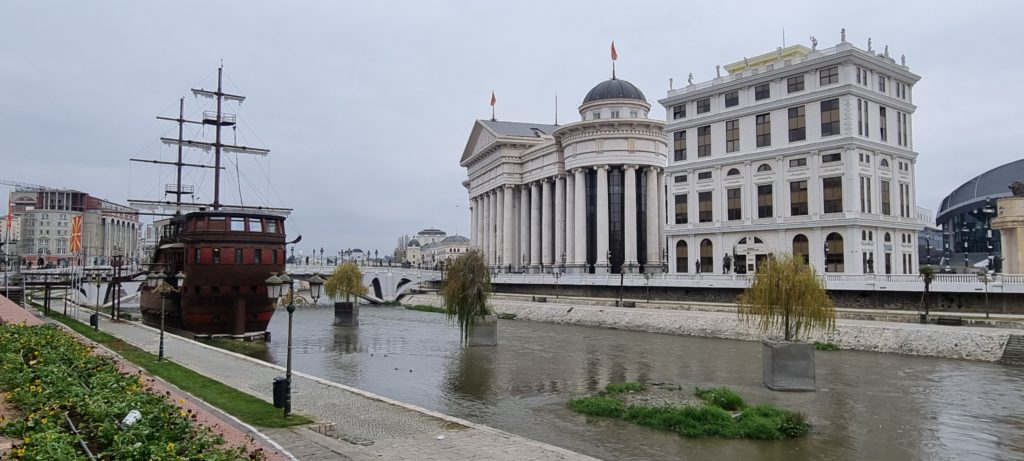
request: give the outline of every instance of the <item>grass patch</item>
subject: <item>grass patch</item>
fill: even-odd
[[[622,398],[625,393],[645,391],[646,387],[639,383],[610,384],[601,392],[596,395],[570,400],[567,405],[574,411],[588,415],[618,418],[648,427],[673,431],[685,437],[694,438],[702,437],[741,438],[764,440],[778,440],[797,437],[806,434],[810,426],[801,414],[768,405],[749,406],[735,391],[722,387],[696,390],[695,395],[705,402],[697,405],[663,406],[625,405]]]
[[[842,349],[839,346],[833,343],[829,342],[815,342],[814,345],[815,349],[821,351],[838,351]]]
[[[313,423],[309,418],[293,414],[285,420],[282,410],[263,400],[202,375],[171,361],[157,361],[158,357],[133,346],[103,331],[95,331],[89,326],[69,317],[51,311],[50,317],[62,323],[78,333],[110,349],[125,359],[148,372],[165,380],[247,423],[260,427],[277,428],[308,424]]]
[[[404,307],[408,310],[411,310],[424,312],[445,313],[447,312],[444,308],[431,306],[427,305],[413,305]]]

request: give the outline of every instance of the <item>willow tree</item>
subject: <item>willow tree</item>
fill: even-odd
[[[478,250],[470,250],[446,265],[447,270],[446,279],[443,283],[441,293],[443,298],[448,320],[457,324],[460,330],[461,343],[468,343],[470,333],[478,317],[490,314],[487,303],[491,285],[490,271],[482,253]]]
[[[358,296],[367,294],[367,288],[363,284],[363,276],[359,268],[352,262],[348,262],[337,267],[324,283],[324,291],[330,298],[336,300],[343,296],[346,302],[350,302],[350,296],[354,295]]]
[[[786,341],[795,340],[803,334],[809,334],[815,330],[832,331],[835,327],[836,314],[832,300],[811,266],[803,263],[801,259],[788,254],[783,254],[769,259],[760,265],[752,283],[739,298],[739,317],[748,323],[755,323],[763,334],[782,333]]]

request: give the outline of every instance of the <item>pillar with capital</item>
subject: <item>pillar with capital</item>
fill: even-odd
[[[570,268],[570,273],[586,273],[586,254],[587,242],[586,219],[586,171],[580,167],[574,170],[574,215],[573,223],[574,227],[573,246]]]
[[[513,187],[510,185],[504,185],[504,201],[503,208],[504,216],[503,221],[504,227],[502,235],[503,237],[502,250],[502,265],[507,268],[515,265],[515,258],[513,254],[513,239],[514,235],[513,222],[513,202],[514,198]]]
[[[565,187],[566,183],[564,175],[558,175],[555,180],[554,187],[554,208],[555,212],[554,223],[554,252],[553,250],[554,266],[556,267],[563,263],[563,255],[565,255],[565,231],[566,220],[565,216],[566,200],[565,196],[566,194]]]
[[[575,185],[575,176],[572,172],[567,172],[565,184],[565,222],[564,229],[565,237],[563,253],[558,257],[564,256],[564,261],[559,262],[564,263],[567,269],[574,259],[574,229]]]
[[[490,265],[496,264],[496,255],[497,243],[495,238],[496,234],[497,220],[497,193],[493,189],[489,194],[489,213],[490,217],[487,230],[488,248],[488,261]]]
[[[609,167],[605,165],[595,167],[597,174],[596,209],[597,241],[597,250],[595,268],[595,273],[610,273],[610,262],[608,258],[609,246],[609,214],[608,203],[609,199],[608,178],[608,173]]]
[[[660,239],[659,232],[659,221],[658,212],[659,208],[658,201],[658,168],[653,166],[646,169],[646,180],[647,184],[645,205],[646,213],[646,237],[647,247],[646,261],[644,269],[645,273],[654,273],[661,272],[659,243]]]
[[[530,223],[530,262],[531,272],[536,273],[540,272],[541,254],[541,203],[543,199],[541,196],[540,185],[537,181],[531,184],[530,203],[531,210]]]
[[[542,195],[541,208],[542,234],[541,238],[542,252],[542,261],[545,271],[549,270],[553,264],[553,235],[554,227],[552,206],[553,204],[553,181],[549,178],[545,178],[542,182]]]
[[[637,250],[637,233],[636,182],[636,171],[637,167],[634,165],[626,165],[623,167],[624,175],[624,214],[623,218],[624,240],[624,269],[628,271],[638,269]]]
[[[520,243],[519,247],[521,253],[518,257],[516,265],[522,270],[525,270],[529,263],[530,251],[530,235],[531,231],[530,208],[531,210],[529,188],[525,185],[519,186],[520,192],[520,212],[519,235]]]
[[[496,215],[495,238],[494,265],[499,266],[504,265],[503,256],[504,248],[505,222],[505,198],[506,192],[503,186],[496,187]]]
[[[481,236],[481,243],[480,247],[485,260],[489,263],[489,250],[490,240],[488,237],[488,230],[490,223],[490,200],[489,193],[486,192],[480,196],[482,213],[480,220],[481,227],[479,232]]]

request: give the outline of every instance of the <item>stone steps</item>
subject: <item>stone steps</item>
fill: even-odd
[[[1001,361],[1005,363],[1020,365],[1024,365],[1024,335],[1010,335],[1010,336],[1005,346]]]

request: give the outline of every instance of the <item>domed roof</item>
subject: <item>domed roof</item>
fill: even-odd
[[[407,247],[420,247],[421,245],[418,240],[414,239],[412,239],[407,243]]]
[[[419,232],[418,235],[445,235],[445,232],[439,229],[431,228],[427,228],[429,229],[424,229]]]
[[[988,200],[995,201],[995,199],[1011,195],[1008,186],[1012,181],[1024,179],[1024,158],[992,169],[964,183],[943,199],[936,217],[936,222],[940,224],[944,223],[954,216],[974,209],[982,205]]]
[[[448,243],[446,244],[457,243],[468,243],[470,240],[466,237],[457,235],[453,235],[442,240],[442,243]]]
[[[632,99],[646,102],[644,95],[638,88],[629,82],[621,79],[614,78],[600,83],[588,92],[583,102],[584,104],[589,102],[610,99]]]

